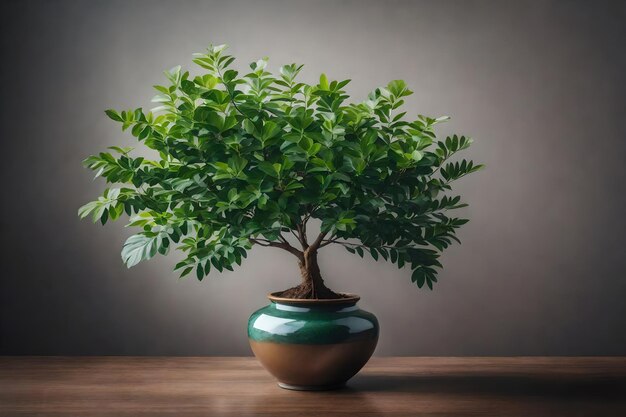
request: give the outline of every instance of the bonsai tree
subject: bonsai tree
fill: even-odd
[[[146,113],[140,108],[124,111],[106,110],[106,114],[147,148],[156,151],[154,159],[131,156],[132,148],[110,147],[111,151],[88,157],[83,163],[109,183],[122,185],[106,189],[102,196],[79,209],[79,215],[104,223],[128,214],[130,225],[141,229],[124,243],[121,257],[128,267],[177,247],[186,255],[175,267],[185,276],[193,271],[200,281],[213,269],[220,271],[239,265],[254,245],[287,251],[297,259],[303,282],[281,293],[284,298],[332,298],[343,297],[325,286],[318,264],[319,251],[334,244],[362,257],[368,254],[411,269],[411,280],[421,287],[435,284],[440,253],[456,240],[455,231],[468,220],[450,216],[449,211],[466,206],[458,196],[448,195],[453,182],[483,167],[467,160],[453,162],[449,159],[472,144],[471,138],[455,135],[437,141],[433,128],[448,119],[421,116],[407,121],[401,108],[406,97],[412,94],[403,80],[396,80],[371,92],[363,103],[348,103],[344,88],[350,80],[330,81],[323,73],[315,86],[296,81],[302,65],[283,65],[276,76],[266,70],[267,57],[251,64],[251,71],[242,76],[230,66],[235,58],[226,54],[225,44],[195,55],[193,62],[206,70],[196,77],[178,67],[164,73],[170,83],[153,87],[159,92],[153,100],[161,105]],[[319,220],[315,233],[309,229],[312,218]]]

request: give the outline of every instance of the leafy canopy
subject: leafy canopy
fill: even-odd
[[[349,81],[329,81],[324,73],[316,86],[296,81],[302,66],[294,64],[282,66],[277,76],[267,71],[267,57],[251,64],[251,71],[243,76],[230,67],[235,58],[226,54],[226,45],[213,46],[192,60],[206,71],[195,77],[177,67],[165,73],[169,84],[155,87],[158,107],[147,113],[140,109],[123,111],[107,110],[106,114],[159,156],[156,160],[130,156],[132,149],[115,147],[86,159],[83,164],[118,187],[106,189],[102,196],[80,208],[79,215],[102,223],[119,218],[124,212],[131,217],[129,225],[142,228],[123,245],[122,258],[129,267],[177,246],[186,256],[176,267],[183,277],[193,271],[200,281],[214,268],[221,271],[240,264],[254,244],[278,247],[299,254],[283,235],[291,232],[305,251],[309,246],[306,236],[306,222],[312,218],[321,220],[321,233],[316,240],[316,249],[335,243],[362,257],[368,252],[375,260],[381,257],[399,266],[411,266],[413,282],[433,288],[439,254],[456,240],[455,231],[468,220],[449,216],[448,211],[466,206],[458,196],[449,196],[452,182],[483,167],[466,160],[453,162],[449,159],[472,144],[470,138],[455,135],[438,141],[432,128],[448,119],[420,116],[408,122],[400,109],[410,92],[404,81],[396,80],[370,93],[367,101],[351,104],[343,89]]]

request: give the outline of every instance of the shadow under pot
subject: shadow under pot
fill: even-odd
[[[295,299],[279,298],[270,293],[268,297],[272,303],[252,313],[248,323],[248,336],[251,347],[258,360],[278,381],[278,385],[283,388],[298,390],[327,390],[341,387],[365,365],[374,351],[378,340],[379,326],[376,317],[372,314],[359,308],[357,304],[360,297],[346,293],[344,298],[328,300]]]

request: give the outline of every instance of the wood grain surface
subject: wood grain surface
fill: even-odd
[[[0,357],[0,416],[109,416],[114,417],[145,416],[394,416],[626,416],[626,358],[557,358],[535,357],[511,358],[452,358],[438,357],[374,358],[344,389],[330,392],[297,392],[280,389],[254,358],[204,357]]]

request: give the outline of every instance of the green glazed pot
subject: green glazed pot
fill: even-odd
[[[346,294],[346,298],[327,300],[285,299],[269,294],[271,303],[253,313],[248,321],[248,335],[252,350],[263,366],[275,377],[282,388],[302,390],[320,390],[341,387],[365,365],[375,350],[379,333],[378,321],[374,315],[361,309],[356,305],[359,299],[356,295]]]

